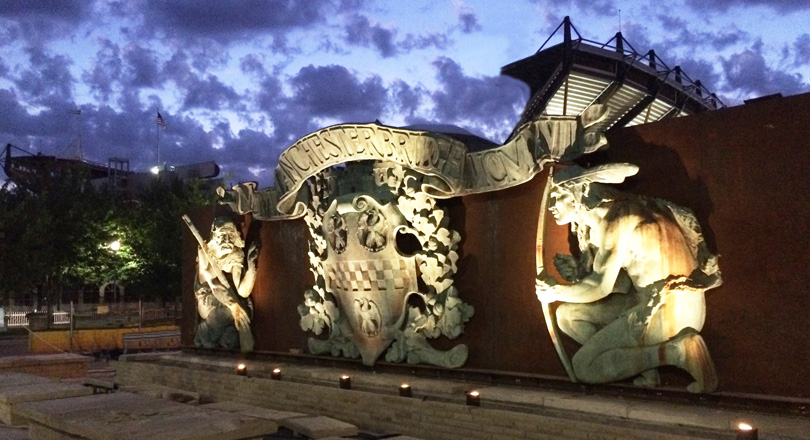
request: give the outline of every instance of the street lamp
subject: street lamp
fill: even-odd
[[[121,248],[121,242],[117,239],[112,240],[107,246],[110,251],[112,251],[113,255],[117,255],[118,252]],[[115,302],[117,295],[118,285],[117,281],[117,277],[112,280],[113,294],[113,303]]]

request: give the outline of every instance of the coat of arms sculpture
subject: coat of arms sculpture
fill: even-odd
[[[348,163],[337,180],[333,171],[324,172],[311,182],[312,201],[305,217],[312,237],[309,254],[316,283],[305,295],[305,302],[299,308],[302,328],[318,334],[327,333],[327,339],[310,338],[309,348],[314,354],[327,353],[352,357],[360,355],[365,365],[372,365],[383,352],[388,350],[385,359],[390,362],[428,363],[449,368],[462,366],[467,359],[467,347],[461,344],[446,352],[433,349],[426,340],[441,335],[454,338],[462,333],[464,324],[473,314],[473,308],[459,299],[452,278],[456,271],[458,233],[448,228],[448,219],[432,198],[420,191],[422,176],[397,164],[381,162],[374,163]],[[416,239],[419,249],[401,250],[396,237],[403,235]],[[419,278],[425,287],[420,289]]]

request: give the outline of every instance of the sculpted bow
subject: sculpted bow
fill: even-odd
[[[548,175],[541,202],[538,224],[536,243],[536,266],[537,272],[536,289],[545,289],[549,288],[549,282],[553,281],[545,271],[544,256],[544,245],[545,223],[553,177],[553,167],[550,166]],[[566,353],[558,336],[558,327],[555,318],[550,309],[550,301],[545,301],[541,300],[541,305],[549,335],[554,345],[558,355],[569,377],[572,382],[577,382],[571,361]]]

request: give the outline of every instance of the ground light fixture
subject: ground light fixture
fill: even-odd
[[[280,368],[276,368],[271,371],[271,379],[274,380],[281,380],[282,374],[282,372]]]
[[[469,406],[474,406],[479,407],[481,402],[480,401],[480,395],[479,391],[471,391],[466,393],[466,404]]]
[[[736,439],[739,440],[758,440],[758,430],[750,425],[743,422],[744,423],[739,423],[738,428]]]
[[[351,377],[348,375],[341,375],[339,385],[340,389],[351,389]]]
[[[409,384],[405,383],[404,383],[400,385],[399,390],[399,396],[404,397],[412,397],[412,390]]]
[[[245,364],[241,363],[236,366],[236,374],[239,376],[247,376],[247,368]]]

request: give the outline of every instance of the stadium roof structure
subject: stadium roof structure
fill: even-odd
[[[568,16],[563,21],[534,55],[504,66],[501,73],[523,81],[530,87],[531,96],[518,123],[509,138],[513,137],[522,125],[539,115],[580,115],[593,104],[605,104],[610,110],[608,117],[598,124],[603,131],[723,108],[726,106],[698,80],[693,80],[677,66],[670,68],[651,50],[644,54],[637,52],[619,32],[605,44],[584,39],[572,24]],[[563,28],[563,42],[544,49],[545,45]]]
[[[37,192],[48,185],[49,181],[56,175],[72,174],[98,185],[107,185],[110,189],[133,191],[144,187],[154,176],[155,170],[148,172],[130,171],[128,158],[110,157],[107,165],[97,163],[80,158],[70,158],[39,154],[34,154],[8,143],[2,151],[2,168],[9,180],[30,190]],[[215,179],[220,173],[220,167],[213,161],[204,162],[170,167],[165,165],[158,170],[161,174],[165,172],[182,180],[198,178],[205,179]],[[19,153],[14,156],[13,151]]]

